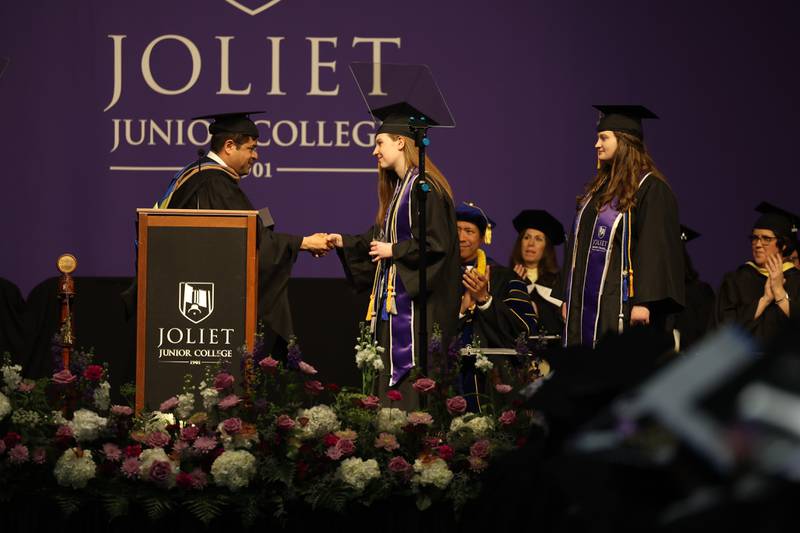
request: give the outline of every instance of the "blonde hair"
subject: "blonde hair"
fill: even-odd
[[[376,223],[382,225],[393,196],[396,182],[402,178],[392,169],[384,169],[378,164],[378,180],[377,184],[379,205],[376,217]],[[450,185],[439,169],[430,158],[426,157],[426,176],[431,185],[439,194],[448,196],[452,202],[453,194]],[[405,143],[402,151],[407,169],[419,167],[419,152],[413,139],[404,136]],[[387,134],[393,141],[397,141],[401,135]]]

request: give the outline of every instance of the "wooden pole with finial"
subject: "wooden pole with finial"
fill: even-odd
[[[61,301],[61,317],[59,334],[63,366],[64,370],[69,368],[71,354],[75,343],[71,306],[72,301],[75,295],[75,287],[74,280],[71,274],[77,268],[77,260],[73,254],[62,254],[57,261],[57,268],[62,274],[59,280],[58,289],[58,296]]]

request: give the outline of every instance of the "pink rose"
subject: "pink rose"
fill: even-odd
[[[490,441],[486,439],[482,439],[475,442],[470,448],[470,456],[475,457],[483,458],[489,456],[490,446]]]
[[[153,432],[146,435],[145,440],[144,439],[145,444],[153,448],[162,448],[168,444],[172,440],[168,434],[161,432]]]
[[[307,392],[312,395],[316,395],[324,391],[324,387],[320,381],[315,380],[311,380],[304,383],[304,387]]]
[[[509,410],[503,412],[499,418],[499,421],[502,425],[507,426],[513,424],[516,420],[516,412],[513,410]]]
[[[118,416],[131,416],[133,413],[133,409],[127,406],[117,405],[113,405],[111,408],[111,413]]]
[[[341,449],[336,446],[330,446],[326,451],[326,456],[333,460],[337,460],[341,459],[342,455],[342,453]]]
[[[195,440],[199,434],[199,428],[196,426],[187,426],[182,429],[181,434],[181,438],[186,441],[190,442]]]
[[[259,366],[265,371],[269,371],[271,372],[276,370],[280,362],[270,356],[268,356],[259,361]]]
[[[44,464],[46,460],[46,452],[44,448],[36,448],[32,455],[32,461],[36,464]]]
[[[69,438],[73,437],[73,432],[70,426],[66,425],[62,425],[57,428],[55,436],[58,438]]]
[[[137,457],[127,457],[123,462],[120,468],[121,471],[124,476],[130,479],[138,478],[139,475],[140,463]]]
[[[343,456],[352,454],[355,450],[355,446],[352,440],[346,439],[341,439],[336,443],[336,447],[341,451]]]
[[[166,412],[170,411],[176,407],[179,403],[177,397],[173,396],[160,404],[159,411]]]
[[[207,486],[208,482],[207,476],[205,472],[198,468],[197,468],[192,471],[191,475],[192,483],[192,488],[198,490],[202,490]]]
[[[403,474],[410,472],[412,466],[402,457],[398,456],[393,458],[389,461],[388,466],[389,470],[394,473]]]
[[[237,418],[228,418],[222,422],[222,427],[225,432],[229,434],[235,434],[240,432],[242,428],[242,423],[241,419]]]
[[[448,461],[454,456],[454,450],[451,446],[447,445],[442,445],[436,448],[437,455],[443,460]]]
[[[317,370],[311,365],[302,361],[298,363],[298,367],[300,371],[306,374],[311,375],[317,374]]]
[[[102,366],[93,364],[87,366],[83,373],[84,378],[90,381],[99,381],[103,376],[104,370]]]
[[[422,425],[429,426],[433,424],[433,419],[431,415],[427,413],[423,412],[413,412],[408,414],[407,420],[408,424],[414,426],[418,426]]]
[[[237,395],[231,394],[219,401],[218,406],[220,409],[225,410],[235,406],[239,404],[241,400]]]
[[[25,381],[20,382],[17,388],[17,390],[24,393],[28,393],[32,391],[35,387],[35,382],[27,380],[23,380]]]
[[[415,381],[412,386],[416,390],[421,393],[426,393],[430,392],[434,390],[436,386],[436,382],[429,378],[420,378]]]
[[[376,410],[380,408],[380,401],[378,397],[374,396],[368,396],[359,400],[359,404],[361,407],[370,410]]]
[[[382,432],[376,439],[374,444],[375,448],[383,449],[387,451],[391,451],[395,450],[399,448],[399,444],[395,436],[389,433]]]
[[[279,416],[276,421],[277,427],[282,430],[291,430],[296,425],[293,419],[287,415],[284,414]]]
[[[461,396],[457,396],[447,399],[446,403],[446,407],[448,411],[451,415],[459,415],[464,413],[467,407],[467,403],[465,399]]]
[[[74,382],[76,378],[68,369],[65,369],[56,373],[52,376],[52,380],[56,383],[62,385],[66,385]]]
[[[397,390],[389,390],[387,394],[388,399],[393,402],[400,401],[404,398],[401,392]]]
[[[179,472],[176,477],[176,485],[180,488],[185,489],[189,489],[193,488],[192,477],[190,473],[186,472]]]
[[[112,443],[105,443],[103,446],[103,452],[107,460],[113,462],[119,462],[122,458],[122,451],[116,444]]]
[[[502,384],[496,384],[495,387],[496,391],[501,394],[505,394],[509,393],[512,389],[512,385]]]
[[[220,372],[214,379],[214,386],[218,391],[222,391],[232,386],[234,382],[234,377],[230,374],[226,372]]]
[[[21,444],[18,444],[11,448],[8,453],[10,462],[14,464],[21,464],[27,462],[29,459],[29,451],[27,447]]]

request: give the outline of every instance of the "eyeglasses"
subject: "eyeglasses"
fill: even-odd
[[[777,238],[768,236],[760,235],[749,235],[748,239],[752,245],[754,245],[759,242],[763,245],[767,246],[778,239]]]

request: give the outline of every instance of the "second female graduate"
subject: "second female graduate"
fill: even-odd
[[[670,314],[680,311],[684,303],[683,262],[677,204],[674,194],[645,148],[641,119],[658,117],[642,106],[595,106],[603,115],[598,124],[596,148],[599,166],[598,172],[578,200],[578,211],[567,247],[562,277],[562,290],[554,296],[565,301],[562,310],[565,316],[564,344],[592,346],[607,332],[620,333],[631,325],[650,324],[666,329],[666,319]]]

